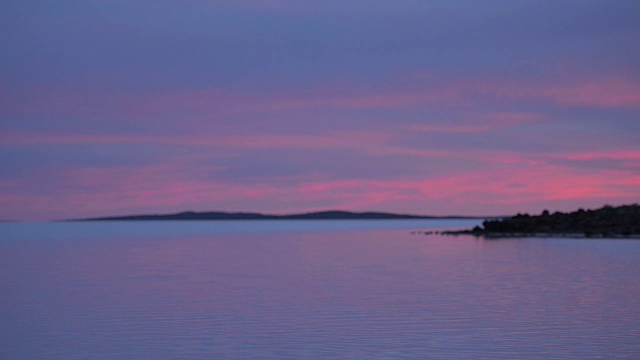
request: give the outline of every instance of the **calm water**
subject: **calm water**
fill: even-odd
[[[577,359],[640,358],[640,240],[584,240],[550,239],[483,240],[471,238],[412,235],[411,230],[468,227],[475,221],[421,221],[372,221],[116,223],[0,224],[0,359],[202,359],[225,358],[285,359],[289,358],[394,359],[401,358],[434,359],[558,358]]]

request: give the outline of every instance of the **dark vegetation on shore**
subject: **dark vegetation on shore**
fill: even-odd
[[[155,215],[141,215],[121,216],[81,219],[72,221],[144,221],[169,220],[367,220],[396,219],[423,219],[446,218],[468,218],[459,216],[439,217],[376,212],[358,212],[336,211],[324,211],[322,212],[316,212],[299,214],[281,215],[272,215],[257,213],[240,212],[236,213],[220,212],[183,212],[175,214]]]
[[[490,237],[548,235],[596,237],[635,237],[640,236],[640,205],[634,204],[615,207],[607,206],[593,210],[586,210],[580,209],[574,212],[568,213],[557,212],[551,213],[546,210],[540,215],[534,216],[527,214],[521,214],[508,218],[487,220],[483,222],[482,227],[478,226],[471,230],[442,232],[446,234],[469,234]]]

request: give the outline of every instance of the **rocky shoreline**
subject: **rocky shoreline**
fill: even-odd
[[[472,229],[434,232],[443,235],[470,235],[488,238],[540,237],[589,238],[640,239],[640,205],[634,204],[615,207],[607,206],[593,210],[586,210],[580,209],[574,212],[568,213],[556,212],[552,214],[545,210],[542,214],[535,216],[521,214],[508,218],[485,220],[483,224]]]
[[[628,235],[618,234],[592,234],[588,235],[584,233],[494,233],[484,232],[480,233],[469,230],[451,230],[449,231],[431,232],[431,234],[449,235],[453,236],[466,235],[470,235],[487,238],[572,238],[576,239],[585,238],[591,238],[598,239],[596,238],[619,239],[640,239],[640,234],[632,234]],[[426,232],[423,234],[427,234],[430,232]]]

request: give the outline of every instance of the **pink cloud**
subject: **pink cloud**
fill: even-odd
[[[603,77],[568,79],[549,79],[521,80],[490,78],[445,79],[436,80],[426,79],[422,88],[391,91],[384,89],[358,91],[353,88],[350,92],[340,88],[323,90],[315,93],[313,97],[304,100],[290,99],[285,102],[276,103],[276,109],[300,107],[305,108],[317,107],[361,109],[392,108],[403,108],[462,107],[471,107],[482,104],[488,97],[494,101],[507,103],[514,99],[541,99],[560,105],[608,108],[623,108],[640,109],[640,83],[633,81],[622,75],[612,75]],[[533,113],[507,113],[493,113],[493,120],[502,120],[506,122],[526,122],[539,119],[541,115]],[[477,129],[467,129],[473,132]]]
[[[469,84],[469,87],[479,94],[491,95],[496,98],[506,101],[510,99],[537,99],[546,100],[552,103],[565,106],[576,106],[602,108],[621,108],[640,109],[640,83],[632,81],[623,75],[612,75],[599,77],[571,79],[548,79],[532,81],[528,80],[519,80],[499,79],[492,81],[488,81],[480,79],[474,84]]]
[[[625,160],[640,161],[640,150],[636,149],[611,149],[613,150],[592,151],[588,152],[574,153],[570,153],[558,155],[556,157],[564,159],[573,160]]]
[[[65,134],[20,132],[10,131],[0,132],[0,137],[3,146],[63,145],[80,144],[115,144],[122,143],[145,144],[158,144],[203,147],[223,147],[229,149],[265,149],[288,148],[310,149],[317,148],[323,149],[336,148],[359,148],[363,149],[374,148],[384,143],[389,138],[388,134],[364,130],[362,131],[339,131],[318,135],[301,135],[297,134],[285,135],[246,135],[242,136],[228,135],[132,135],[120,134],[116,135],[102,134]]]
[[[323,149],[337,147],[360,149],[372,155],[400,155],[421,157],[425,160],[446,158],[474,162],[476,166],[439,169],[437,174],[410,178],[368,179],[331,179],[329,174],[313,174],[284,181],[280,177],[264,178],[252,184],[240,184],[216,179],[215,172],[224,168],[210,168],[206,180],[194,173],[191,160],[182,158],[172,162],[153,166],[61,169],[41,169],[29,179],[0,183],[4,209],[14,209],[27,206],[37,213],[39,208],[51,218],[72,217],[77,209],[85,209],[79,213],[103,214],[145,212],[149,209],[186,210],[254,210],[276,212],[306,211],[310,209],[337,208],[360,210],[388,209],[397,211],[439,214],[461,208],[477,209],[475,214],[506,213],[502,208],[521,206],[535,202],[589,201],[593,199],[640,199],[640,177],[634,165],[625,170],[600,169],[595,171],[557,162],[556,160],[589,161],[619,160],[638,165],[640,153],[637,149],[613,149],[585,152],[526,154],[505,151],[459,150],[452,151],[419,149],[390,144],[385,136],[375,133],[352,133],[346,132],[323,136],[207,137],[187,137],[183,138],[146,136],[70,135],[49,136],[29,134],[24,137],[6,134],[5,138],[18,144],[51,143],[67,144],[71,142],[85,143],[130,141],[143,143],[161,141],[172,143],[245,148],[314,148]],[[45,195],[20,190],[30,181],[39,181],[44,176],[57,185],[51,194]],[[57,176],[45,175],[49,170]]]
[[[416,124],[410,126],[410,130],[432,133],[479,133],[508,127],[512,127],[539,121],[545,118],[543,115],[534,113],[524,112],[503,112],[499,113],[477,114],[473,123],[466,122],[462,123],[438,124]]]
[[[495,78],[425,79],[423,84],[409,89],[393,89],[355,84],[334,83],[300,93],[283,90],[266,93],[255,93],[220,89],[190,90],[155,93],[93,93],[80,88],[52,86],[38,86],[20,89],[4,94],[1,107],[6,115],[47,115],[88,116],[130,118],[183,118],[187,120],[200,119],[216,120],[239,114],[282,114],[289,111],[302,111],[319,109],[333,110],[398,109],[471,108],[483,105],[488,101],[507,104],[518,99],[543,100],[561,106],[579,106],[586,107],[640,109],[640,83],[632,81],[621,74],[599,77],[571,79],[550,79],[520,80]],[[515,121],[529,121],[535,119],[536,113],[493,113],[494,120]],[[476,131],[472,127],[467,131]]]
[[[57,183],[55,190],[42,194],[31,193],[7,183],[0,184],[3,194],[1,201],[5,210],[1,217],[7,217],[13,214],[30,214],[46,218],[56,218],[148,212],[166,212],[188,210],[251,210],[281,213],[333,208],[357,210],[385,210],[442,215],[467,209],[473,214],[503,214],[509,209],[526,212],[533,203],[565,203],[588,202],[597,199],[616,199],[630,201],[640,199],[640,175],[637,171],[609,170],[595,172],[509,155],[499,161],[487,161],[484,169],[459,170],[438,175],[380,180],[362,179],[330,179],[323,175],[307,176],[280,181],[276,178],[250,184],[217,181],[214,171],[206,179],[193,173],[188,164],[161,165],[136,167],[88,168],[64,170],[50,169],[58,175],[46,177]]]
[[[484,214],[500,212],[500,208],[505,206],[547,201],[586,200],[597,198],[622,199],[640,199],[640,191],[631,187],[639,184],[640,177],[622,172],[608,172],[597,174],[580,173],[568,168],[556,167],[543,164],[534,167],[524,164],[517,168],[514,166],[502,169],[492,168],[485,171],[473,171],[452,175],[420,179],[379,181],[359,180],[326,182],[308,185],[298,190],[308,195],[337,197],[341,205],[353,208],[369,209],[376,208],[392,208],[396,206],[410,206],[415,209],[423,203],[421,213],[441,213],[437,206],[445,205],[444,209],[454,209],[451,204],[455,203],[459,209],[461,205],[473,207],[474,204],[484,204],[486,208]]]
[[[606,78],[596,80],[580,82],[573,84],[561,85],[557,87],[552,86],[541,91],[542,96],[553,100],[561,104],[593,107],[614,108],[629,108],[640,109],[640,83],[632,82],[627,80],[616,78]]]

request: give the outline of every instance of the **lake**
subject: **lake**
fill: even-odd
[[[468,228],[480,222],[475,220],[370,220],[362,221],[287,221],[8,223],[0,224],[0,359],[412,359],[639,359],[640,351],[640,240],[626,240],[534,238],[487,240],[467,236],[451,237],[411,233],[419,230]]]

